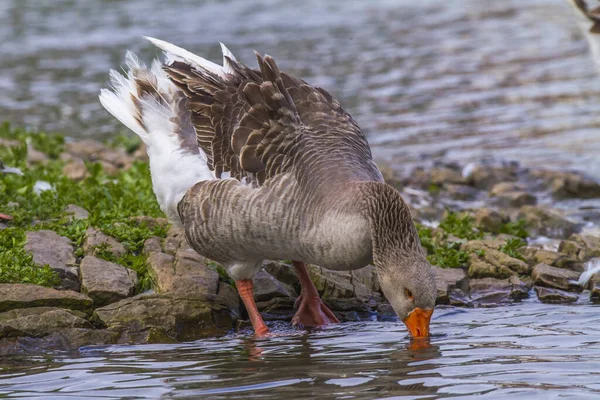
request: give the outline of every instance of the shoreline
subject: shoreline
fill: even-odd
[[[167,343],[215,336],[248,327],[238,294],[220,265],[199,255],[186,243],[182,230],[170,226],[158,208],[152,192],[145,151],[138,141],[124,136],[105,144],[90,139],[66,141],[63,137],[11,128],[6,124],[0,126],[0,158],[6,166],[19,168],[24,174],[1,174],[0,213],[11,215],[14,219],[0,221],[0,355],[42,348],[75,349],[87,345],[122,343]],[[531,296],[547,303],[600,302],[600,273],[591,276],[585,286],[577,282],[587,266],[600,266],[591,260],[600,256],[600,183],[577,172],[522,168],[515,162],[447,163],[427,161],[407,172],[402,165],[379,165],[387,182],[399,190],[409,205],[430,262],[436,265],[439,306],[492,307],[514,303]],[[325,303],[341,321],[388,320],[396,317],[380,291],[374,266],[344,274],[310,265],[309,272]],[[267,261],[255,280],[256,302],[266,321],[290,321],[300,285],[288,261]],[[556,204],[574,204],[559,208]]]

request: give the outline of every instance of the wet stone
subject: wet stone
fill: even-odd
[[[3,326],[0,330],[5,332],[6,336],[15,336],[15,332],[19,332],[18,336],[28,336],[39,337],[49,335],[61,329],[70,328],[92,328],[90,323],[80,315],[68,310],[52,307],[35,307],[37,308],[16,309],[6,312],[0,313],[0,326]]]
[[[476,211],[475,216],[475,224],[483,228],[486,232],[498,233],[505,222],[508,222],[508,218],[507,218],[496,211],[488,208],[481,208]]]
[[[440,268],[434,266],[433,269],[435,275],[437,294],[436,304],[449,304],[449,293],[451,289],[461,286],[466,277],[464,270],[457,268]]]
[[[578,295],[573,293],[551,288],[536,286],[534,289],[540,301],[544,303],[551,303],[555,304],[576,302],[578,299]]]
[[[53,231],[47,230],[41,230],[26,233],[26,241],[24,250],[32,254],[34,263],[40,266],[47,264],[57,273],[61,280],[59,288],[78,291],[80,286],[79,279],[79,273],[75,264],[76,259],[73,253],[74,249],[70,239],[60,236]]]
[[[525,205],[519,211],[517,218],[525,220],[526,225],[533,236],[545,236],[553,238],[559,238],[563,239],[567,238],[580,229],[579,225],[570,221],[566,218],[557,210],[545,208],[537,206]]]
[[[590,289],[590,300],[594,303],[600,303],[600,273],[597,273],[592,276],[589,283]]]
[[[120,265],[91,256],[85,256],[81,261],[80,265],[82,284],[82,291],[94,300],[94,306],[102,306],[119,301],[133,294],[138,281],[136,272]]]
[[[82,311],[86,312],[90,310],[93,302],[91,298],[83,294],[68,290],[58,290],[31,284],[0,284],[0,312],[21,308],[38,307],[56,307]]]
[[[532,277],[536,285],[550,287],[570,291],[581,292],[583,288],[577,281],[579,277],[580,273],[549,266],[545,264],[538,264],[533,268]]]
[[[279,297],[290,298],[297,297],[292,289],[276,279],[268,273],[262,270],[253,277],[254,289],[254,293],[255,301],[260,302],[268,301],[274,298]]]
[[[472,305],[470,298],[459,288],[454,288],[449,291],[449,304],[453,306],[464,307],[471,307]]]
[[[504,304],[510,303],[511,301],[512,284],[507,280],[503,280],[492,278],[484,278],[482,279],[473,279],[469,281],[471,302],[476,307],[492,307]]]
[[[494,198],[494,204],[500,207],[512,207],[517,208],[526,205],[533,205],[537,204],[537,198],[533,195],[529,193],[522,191],[511,191],[497,194]]]
[[[469,186],[456,184],[444,184],[444,191],[453,199],[465,201],[475,200],[480,192],[476,189]]]
[[[269,321],[279,320],[284,321],[291,321],[296,312],[294,309],[295,299],[288,297],[274,297],[267,301],[257,302],[257,306],[264,320]]]
[[[263,268],[271,275],[276,279],[288,285],[293,286],[299,286],[299,280],[297,275],[294,270],[293,266],[282,262],[274,261],[265,261],[263,264]]]

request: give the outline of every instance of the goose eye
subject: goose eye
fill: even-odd
[[[410,300],[413,300],[414,297],[412,292],[408,289],[405,289],[405,293],[406,297]]]

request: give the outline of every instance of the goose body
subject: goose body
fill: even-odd
[[[142,138],[147,145],[154,190],[162,209],[172,222],[183,225],[190,245],[199,253],[223,264],[239,289],[256,331],[267,331],[252,298],[252,278],[260,269],[264,259],[292,259],[302,285],[301,305],[296,322],[319,324],[338,321],[321,302],[303,263],[311,263],[335,270],[355,270],[374,262],[385,295],[414,336],[426,336],[436,294],[432,271],[426,260],[407,206],[398,192],[384,182],[381,173],[373,161],[367,140],[355,121],[329,93],[280,71],[272,57],[257,55],[259,70],[253,70],[238,62],[223,44],[223,66],[218,65],[164,41],[148,38],[167,55],[164,63],[155,62],[149,69],[130,53],[127,57],[128,77],[111,70],[112,91],[103,89],[99,98],[107,110]]]

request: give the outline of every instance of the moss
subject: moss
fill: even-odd
[[[10,228],[2,231],[1,265],[0,282],[30,282],[51,286],[54,278],[50,276],[47,268],[36,267],[22,248],[26,230],[50,229],[72,240],[76,249],[75,255],[83,256],[82,246],[86,229],[92,226],[115,238],[125,245],[128,253],[116,262],[138,271],[141,291],[149,288],[149,278],[146,272],[145,256],[141,254],[144,241],[151,236],[166,237],[166,228],[159,226],[150,228],[130,219],[135,216],[163,217],[153,193],[148,164],[144,162],[135,161],[130,169],[121,171],[114,177],[107,176],[99,163],[86,164],[91,176],[80,182],[71,181],[61,173],[65,163],[57,157],[63,150],[64,140],[61,136],[30,132],[10,128],[7,123],[0,126],[0,138],[21,141],[21,146],[0,147],[0,158],[6,165],[21,168],[23,175],[9,174],[3,175],[0,187],[0,212],[11,215],[14,219],[8,224]],[[28,167],[26,162],[27,152],[26,140],[30,142],[33,147],[48,154],[51,159],[48,163]],[[89,211],[89,218],[85,220],[72,219],[66,212],[68,204],[75,204]],[[33,190],[36,181],[46,181],[52,185],[52,189],[38,194]]]

